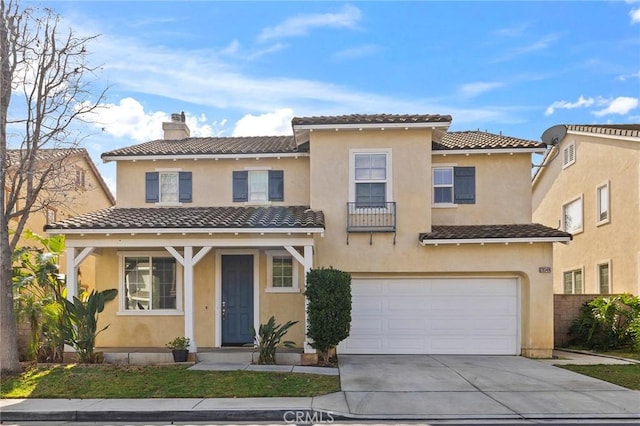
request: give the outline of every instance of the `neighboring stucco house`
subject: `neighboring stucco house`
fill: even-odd
[[[117,302],[108,304],[100,320],[112,326],[98,337],[99,347],[161,347],[176,335],[190,336],[192,349],[243,345],[252,341],[249,330],[275,315],[277,321],[300,320],[287,335],[308,353],[314,352],[305,341],[305,274],[310,268],[330,266],[352,273],[353,310],[351,335],[337,349],[342,353],[503,354],[548,357],[553,349],[553,284],[547,268],[551,267],[553,242],[569,242],[570,234],[531,222],[531,154],[546,151],[543,143],[481,132],[447,132],[452,117],[444,115],[358,115],[294,118],[292,136],[191,138],[183,116],[174,113],[171,122],[163,124],[166,138],[107,152],[102,160],[117,162],[117,206],[48,225],[49,233],[66,233],[70,267],[77,266],[88,253],[98,251],[99,289],[119,288]]]
[[[534,221],[569,232],[574,235],[571,244],[554,246],[554,293],[581,294],[640,293],[640,124],[604,124],[600,125],[558,125],[547,130],[542,138],[550,146],[533,180],[533,217]]]
[[[44,235],[43,229],[45,225],[115,205],[115,199],[86,150],[82,148],[59,148],[57,149],[39,149],[35,166],[37,172],[51,167],[53,169],[38,196],[35,205],[31,208],[24,230],[28,229],[37,234]],[[5,201],[12,197],[17,198],[13,212],[16,216],[9,220],[9,229],[15,229],[21,211],[24,207],[24,191],[17,191],[15,182],[16,170],[24,159],[24,154],[18,149],[8,149],[7,153],[8,169],[5,191]],[[94,260],[92,256],[84,262],[81,269],[81,281],[83,288],[91,288],[94,284]],[[38,245],[34,241],[23,238],[18,243],[18,247]],[[62,274],[66,272],[66,256],[62,255],[60,261]]]

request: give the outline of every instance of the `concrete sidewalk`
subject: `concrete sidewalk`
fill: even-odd
[[[377,420],[469,421],[494,422],[531,420],[535,421],[573,422],[581,420],[640,422],[640,393],[548,365],[555,360],[533,360],[520,357],[482,356],[350,356],[340,356],[341,392],[310,398],[91,399],[60,400],[50,399],[0,400],[0,421],[58,421],[115,422],[156,421],[160,422],[209,421],[227,422],[256,421],[291,422],[301,418],[314,424],[338,419]],[[588,359],[593,363],[614,362],[599,358],[584,358],[584,354],[562,355],[562,361],[571,356],[583,362]],[[207,369],[216,368],[208,364]]]

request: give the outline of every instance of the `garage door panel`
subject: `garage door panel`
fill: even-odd
[[[467,354],[518,354],[519,302],[517,281],[513,279],[412,279],[352,280],[352,328],[349,336],[339,347],[340,353],[402,353]]]

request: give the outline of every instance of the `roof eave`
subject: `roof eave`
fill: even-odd
[[[571,237],[532,237],[528,238],[488,238],[466,239],[423,239],[420,241],[420,245],[424,246],[433,245],[433,246],[444,245],[478,244],[482,245],[487,244],[499,244],[522,243],[534,244],[535,243],[554,243],[558,242],[565,243],[571,241]]]
[[[309,157],[309,152],[284,152],[280,153],[254,153],[232,154],[171,154],[149,155],[104,155],[100,158],[106,163],[112,161],[152,161],[175,160],[207,160],[211,159],[215,160],[226,159],[243,159],[266,158],[288,158]]]
[[[432,150],[432,154],[436,154],[445,156],[448,155],[461,155],[484,154],[501,154],[544,153],[546,150],[546,148],[541,147],[539,148],[492,148],[470,149],[458,149]]]
[[[321,227],[311,227],[307,228],[301,227],[261,228],[107,228],[75,228],[71,229],[67,228],[49,228],[45,226],[45,232],[52,234],[79,235],[90,235],[103,234],[107,235],[114,234],[122,235],[127,234],[131,235],[140,234],[206,234],[210,235],[215,234],[307,234],[323,234],[326,230]]]
[[[311,131],[316,130],[353,130],[376,129],[399,129],[432,128],[447,128],[451,125],[451,121],[441,121],[437,122],[387,123],[356,123],[316,124],[293,124],[292,127],[294,131],[307,130]]]

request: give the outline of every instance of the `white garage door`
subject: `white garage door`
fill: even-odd
[[[352,325],[350,336],[338,346],[339,353],[350,354],[480,354],[513,355],[519,354],[519,295],[517,279],[456,278],[452,279],[352,279]]]

